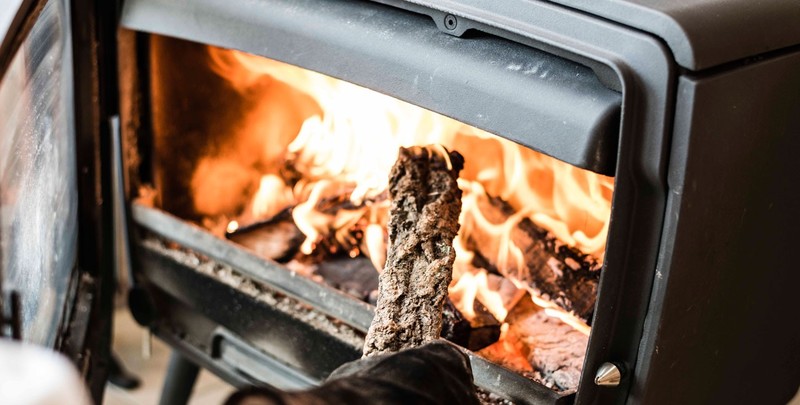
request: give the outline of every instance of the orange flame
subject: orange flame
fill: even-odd
[[[252,91],[254,85],[269,77],[309,96],[319,105],[320,114],[305,119],[288,147],[259,152],[269,156],[285,156],[301,179],[294,183],[287,181],[272,170],[264,174],[243,218],[266,218],[292,205],[294,222],[307,238],[301,248],[302,253],[310,254],[321,237],[331,234],[353,254],[363,253],[369,256],[376,268],[381,269],[385,261],[386,200],[380,200],[387,187],[388,175],[401,146],[440,144],[463,153],[466,163],[459,184],[464,193],[462,215],[471,215],[472,225],[494,236],[498,257],[490,258],[500,268],[522,265],[522,251],[510,241],[511,230],[522,218],[529,218],[564,242],[601,259],[605,248],[614,179],[582,170],[465,124],[364,88],[307,70],[241,52],[209,48],[214,70],[242,93]],[[502,322],[509,308],[502,296],[488,286],[487,272],[470,269],[471,255],[462,242],[473,229],[463,225],[456,242],[457,259],[451,294],[462,298],[455,303],[469,317],[472,313],[472,299],[478,299]],[[482,216],[477,208],[477,198],[486,193],[506,200],[516,212],[502,223],[493,223]],[[534,301],[550,314],[588,334],[588,325],[537,296]],[[332,213],[319,210],[321,201],[343,192],[353,208]],[[355,226],[363,227],[363,242],[352,241],[346,230]],[[253,125],[251,131],[261,131],[265,126]]]
[[[506,317],[509,309],[500,293],[490,288],[488,284],[487,271],[480,269],[476,271],[464,273],[461,276],[449,290],[450,295],[457,307],[467,318],[471,319],[476,316],[474,310],[473,303],[475,299],[478,299],[498,321],[503,321]]]
[[[331,78],[311,71],[237,51],[211,49],[212,59],[217,61],[217,71],[243,90],[262,75],[268,75],[312,96],[320,105],[324,115],[311,117],[303,123],[301,131],[289,146],[288,151],[298,155],[295,165],[309,180],[332,178],[337,181],[356,185],[350,198],[356,203],[385,191],[389,171],[396,158],[399,146],[441,144],[460,151],[466,158],[464,178],[478,184],[490,194],[503,198],[538,224],[551,231],[563,241],[585,252],[600,256],[604,250],[613,188],[613,179],[580,169],[448,118],[350,83]]]

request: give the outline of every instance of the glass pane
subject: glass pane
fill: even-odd
[[[52,346],[64,310],[67,292],[76,258],[76,216],[77,198],[73,114],[71,54],[67,11],[63,0],[50,0],[45,7],[32,30],[15,56],[11,65],[0,83],[0,259],[4,288],[12,288],[22,293],[23,338],[27,341]]]

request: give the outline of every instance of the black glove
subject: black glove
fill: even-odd
[[[226,405],[291,405],[354,404],[458,404],[475,405],[479,404],[473,384],[473,378],[469,361],[465,354],[450,344],[437,341],[419,347],[358,360],[345,364],[333,372],[322,386],[302,392],[280,392],[259,388],[250,388],[238,392],[229,398]]]

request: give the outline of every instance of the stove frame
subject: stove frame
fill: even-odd
[[[622,320],[633,319],[643,320],[652,275],[626,269],[654,267],[664,202],[664,185],[658,173],[664,170],[664,148],[660,146],[665,142],[669,89],[673,74],[666,51],[662,45],[650,37],[560,9],[536,4],[520,5],[519,15],[537,16],[534,20],[516,22],[531,31],[540,32],[547,28],[562,31],[571,24],[593,28],[577,32],[576,46],[566,49],[546,45],[554,41],[546,37],[513,33],[511,24],[499,28],[462,18],[458,21],[462,27],[468,24],[482,30],[541,46],[547,50],[560,49],[559,53],[583,62],[590,61],[605,82],[622,89],[619,148],[630,150],[641,148],[641,152],[619,156],[617,167],[637,167],[619,172],[631,174],[630,178],[617,179],[617,183],[629,182],[637,187],[617,187],[614,206],[627,205],[633,209],[614,211],[606,259],[627,264],[612,271],[605,269],[598,299],[598,308],[610,307],[622,309],[615,311],[597,311],[585,366],[585,370],[592,370],[608,359],[632,366],[634,362],[642,325]],[[268,22],[257,23],[252,26],[233,24],[214,32],[200,28],[220,21],[193,22],[190,26],[181,26],[181,18],[165,21],[156,21],[155,14],[167,19],[170,14],[163,9],[149,15],[134,2],[129,2],[122,23],[126,27],[153,32],[153,26],[178,28],[170,34],[216,45],[231,46],[250,52],[258,45],[240,43],[244,38],[258,38],[254,33],[271,26]],[[378,4],[351,2],[306,2],[309,10],[326,8],[334,15],[346,15],[367,6],[385,12],[385,6]],[[223,11],[219,2],[204,3],[209,9],[203,10],[196,6],[198,15],[213,16]],[[584,378],[579,389],[581,393],[593,391],[602,396],[610,391],[595,387],[589,378]],[[274,53],[265,55],[291,62],[291,50],[278,46]],[[631,42],[627,55],[607,49],[620,41]],[[629,84],[635,80],[647,81],[656,91],[644,91]],[[641,109],[631,101],[637,97],[661,108]],[[370,79],[370,75],[359,76],[357,72],[348,71],[350,80],[360,84]],[[266,10],[231,10],[231,12],[267,16]],[[432,26],[440,14],[429,12],[434,15],[434,22],[417,14],[413,16]],[[614,237],[621,241],[638,241],[635,247],[614,243]],[[648,148],[660,152],[657,156],[642,157]],[[230,34],[222,37],[210,37],[206,34],[218,32]],[[629,139],[637,132],[647,134],[641,139]],[[397,95],[397,90],[377,88],[382,91]],[[406,18],[412,18],[411,13],[394,12]],[[631,236],[619,235],[627,229],[632,229]],[[274,19],[281,14],[273,11],[268,18]],[[625,289],[625,282],[638,287]],[[630,255],[629,249],[636,250],[640,254]],[[334,7],[341,7],[345,10],[332,12]],[[628,202],[634,200],[641,202],[635,206]],[[325,73],[325,66],[314,66]],[[598,47],[605,48],[606,53],[598,52]],[[377,80],[368,87],[378,87]],[[526,144],[536,147],[535,140]],[[303,66],[314,61],[297,63]],[[514,395],[517,401],[525,397]],[[613,62],[625,60],[625,64]],[[222,21],[236,21],[227,18]]]

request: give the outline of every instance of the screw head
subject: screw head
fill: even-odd
[[[448,14],[447,14],[444,19],[444,25],[446,29],[450,30],[454,30],[457,26],[457,19],[454,15]]]
[[[621,367],[613,363],[605,362],[597,370],[594,381],[596,385],[604,387],[615,387],[619,385],[623,374]]]

